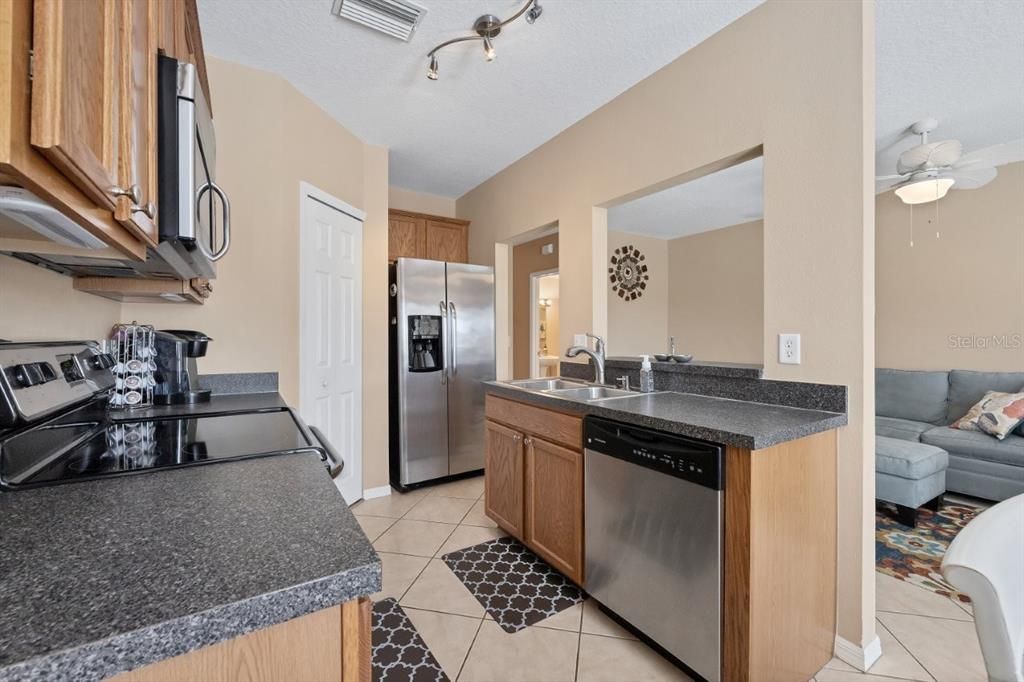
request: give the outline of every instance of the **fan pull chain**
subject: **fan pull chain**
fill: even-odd
[[[939,192],[937,184],[936,187],[936,194],[935,209],[935,213],[936,239],[940,239],[939,224],[939,198],[938,194]]]
[[[910,247],[913,248],[914,246],[914,233],[913,229],[914,225],[913,220],[913,213],[914,205],[910,203]]]

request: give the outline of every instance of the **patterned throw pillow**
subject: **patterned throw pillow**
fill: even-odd
[[[1002,441],[1015,428],[1024,421],[1024,393],[1010,393],[990,391],[977,404],[972,407],[966,415],[952,425],[953,428],[969,431],[980,431],[996,437]]]

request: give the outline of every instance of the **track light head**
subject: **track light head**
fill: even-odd
[[[427,74],[428,79],[436,81],[439,77],[438,70],[438,61],[435,55],[431,55],[430,62]]]
[[[493,44],[491,40],[488,36],[483,36],[482,38],[485,57],[488,62],[494,61],[496,55],[495,50]]]
[[[535,2],[532,6],[527,12],[525,16],[526,22],[532,25],[542,14],[543,10],[542,6]]]

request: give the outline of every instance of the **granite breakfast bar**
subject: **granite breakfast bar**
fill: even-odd
[[[362,638],[368,635],[369,601],[365,598],[381,588],[381,562],[315,453],[236,461],[0,494],[0,680],[101,680],[135,670],[122,679],[181,679],[183,670],[207,670],[216,656],[234,657],[239,643],[259,652],[269,671],[287,668],[297,676],[312,668],[340,674],[344,660],[368,659],[368,642],[352,641],[350,626],[366,620]],[[221,408],[237,404],[284,404],[276,393],[215,397],[212,403]]]

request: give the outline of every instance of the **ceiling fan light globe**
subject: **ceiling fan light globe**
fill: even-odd
[[[929,178],[901,186],[895,190],[895,194],[906,204],[919,204],[926,203],[943,198],[955,183],[954,179],[946,177],[940,178]]]

